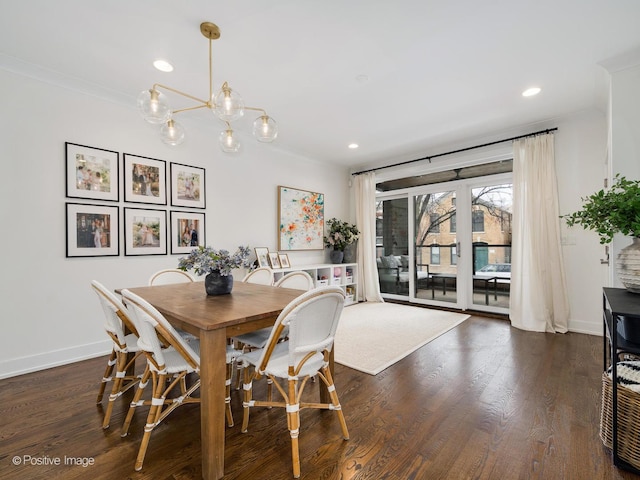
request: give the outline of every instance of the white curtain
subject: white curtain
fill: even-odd
[[[359,243],[357,254],[357,261],[359,268],[359,284],[358,301],[381,302],[385,301],[381,297],[376,260],[375,242],[376,234],[376,209],[375,205],[376,193],[374,171],[355,176],[356,223],[360,232]]]
[[[569,309],[560,240],[559,213],[554,154],[554,134],[544,134],[515,141],[513,146],[514,154],[513,166],[514,186],[512,252],[512,269],[510,303],[510,319],[514,327],[531,331],[564,333],[568,331]]]

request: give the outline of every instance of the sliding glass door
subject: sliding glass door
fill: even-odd
[[[471,249],[472,275],[469,283],[470,297],[474,309],[497,311],[509,308],[511,267],[512,206],[513,202],[512,183],[484,183],[471,189]]]
[[[454,190],[420,194],[413,196],[414,214],[414,242],[415,248],[414,267],[415,271],[413,291],[415,298],[435,300],[448,303],[457,303],[457,259],[456,214],[456,194]]]
[[[409,251],[409,239],[408,235],[409,213],[407,196],[403,197],[379,200],[376,206],[376,248],[377,264],[381,293],[397,296],[409,296],[409,275],[408,271]]]
[[[396,194],[393,199],[381,195],[378,200],[378,270],[382,296],[398,297],[417,303],[429,304],[461,309],[470,309],[506,313],[509,305],[511,246],[512,191],[510,175],[506,174],[407,189],[403,196]]]

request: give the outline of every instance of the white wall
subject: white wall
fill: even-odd
[[[640,179],[640,64],[637,63],[633,66],[611,68],[611,171],[612,175],[619,173],[633,180]],[[616,234],[612,248],[612,258],[616,258],[622,249],[631,243],[630,237]],[[615,261],[612,274],[614,286],[622,287],[615,268]],[[640,61],[640,51],[635,53],[635,62]]]
[[[558,179],[559,211],[562,215],[581,209],[581,199],[602,188],[606,174],[605,163],[607,151],[607,121],[604,113],[595,110],[574,115],[558,122],[555,143],[556,170]],[[602,287],[608,285],[607,276],[608,267],[600,262],[600,258],[605,258],[605,251],[596,234],[578,227],[567,227],[565,222],[561,220],[562,247],[570,308],[569,331],[602,335]]]
[[[215,121],[194,130],[187,126],[188,140],[181,146],[172,149],[161,142],[155,130],[141,119],[134,107],[108,101],[0,69],[0,88],[3,92],[3,109],[0,121],[0,148],[3,174],[0,180],[0,196],[3,231],[0,240],[4,271],[1,282],[3,333],[0,337],[0,378],[23,373],[106,353],[111,350],[102,326],[102,312],[88,282],[96,278],[110,288],[144,285],[155,270],[177,266],[178,255],[125,257],[121,237],[121,255],[117,257],[89,258],[65,258],[65,202],[84,202],[65,198],[64,143],[70,142],[165,160],[206,168],[206,244],[235,251],[237,245],[262,246],[277,250],[277,186],[282,185],[325,193],[325,216],[350,220],[349,174],[343,169],[277,151],[277,147],[247,140],[241,155],[224,155],[217,146],[219,124]],[[325,251],[288,252],[293,265],[326,261]],[[124,203],[121,191],[119,206],[138,206]],[[280,125],[281,135],[286,135],[286,125]]]

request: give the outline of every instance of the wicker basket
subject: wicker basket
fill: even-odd
[[[617,425],[618,457],[640,470],[640,393],[634,391],[619,384],[617,390],[617,404],[618,420]],[[602,404],[600,424],[600,436],[605,446],[611,449],[613,443],[612,420],[612,381],[608,374],[604,373],[602,379]]]

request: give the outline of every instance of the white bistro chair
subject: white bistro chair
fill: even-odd
[[[191,282],[195,281],[194,277],[190,274],[188,272],[177,269],[164,269],[154,273],[150,278],[148,282],[149,286]]]
[[[237,359],[244,365],[244,414],[242,428],[243,433],[247,432],[250,409],[256,407],[280,407],[286,409],[287,423],[291,439],[293,475],[296,479],[300,476],[300,464],[298,442],[300,431],[300,410],[306,408],[326,409],[335,411],[338,417],[344,439],[348,440],[349,436],[347,427],[329,367],[329,357],[334,341],[335,334],[344,304],[344,293],[341,288],[332,286],[312,290],[303,294],[288,304],[278,317],[265,347],[244,354]],[[329,391],[330,403],[303,402],[303,392],[308,380],[317,374]],[[283,401],[255,400],[252,396],[252,381],[265,377],[271,380],[282,397]],[[285,327],[289,329],[288,340],[279,341]]]
[[[249,283],[261,284],[266,285],[272,285],[274,281],[274,277],[273,270],[267,267],[260,267],[248,273],[242,280],[242,282]]]
[[[113,348],[104,374],[96,401],[99,405],[102,401],[107,383],[113,381],[112,387],[103,421],[103,430],[109,427],[110,419],[115,401],[128,390],[136,385],[141,376],[127,375],[127,370],[134,366],[136,360],[142,352],[138,346],[138,333],[133,321],[129,316],[127,310],[118,297],[98,281],[94,280],[91,283],[92,288],[98,297],[104,313],[105,319],[104,327],[113,343]]]
[[[159,311],[139,296],[126,289],[122,291],[123,301],[136,325],[139,333],[138,345],[147,358],[148,370],[143,377],[128,411],[122,430],[122,436],[126,436],[136,407],[143,405],[150,405],[144,432],[135,465],[135,471],[141,471],[152,431],[174,410],[181,405],[192,403],[200,403],[200,398],[191,396],[200,387],[200,379],[187,389],[186,376],[192,373],[199,374],[200,362],[200,344],[197,339],[186,341],[173,327]],[[230,344],[227,348],[227,377],[225,405],[228,425],[233,427],[233,420],[230,403],[230,367],[238,353]],[[144,389],[150,376],[152,381],[152,398],[150,402],[142,400]],[[173,395],[175,387],[179,387],[177,394]]]
[[[282,288],[288,288],[302,290],[301,294],[314,288],[314,282],[312,278],[307,272],[301,271],[295,271],[285,275],[273,285]],[[243,350],[246,351],[257,348],[263,348],[266,344],[273,327],[267,327],[255,331],[246,333],[233,338],[234,341],[239,342],[243,345]],[[242,366],[238,363],[237,367],[238,371],[236,385],[236,389],[240,388]],[[287,332],[285,329],[282,336],[286,336]]]

